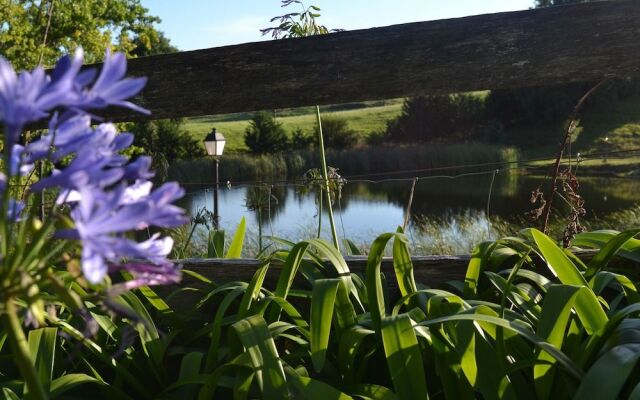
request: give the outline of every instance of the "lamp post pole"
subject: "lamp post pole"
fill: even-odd
[[[214,128],[204,139],[204,143],[207,154],[214,157],[215,163],[215,184],[213,196],[214,205],[213,220],[214,229],[219,230],[219,213],[218,200],[219,178],[219,167],[220,157],[222,156],[226,141],[223,135]]]
[[[214,203],[214,214],[213,219],[214,229],[217,230],[219,229],[219,222],[218,199],[219,177],[219,157],[215,157],[215,185],[213,197]]]

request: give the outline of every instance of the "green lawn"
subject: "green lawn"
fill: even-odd
[[[355,109],[336,111],[332,111],[332,107],[323,108],[322,115],[343,118],[347,120],[350,128],[356,131],[360,137],[366,137],[371,133],[385,128],[387,120],[397,117],[401,111],[403,99],[395,99],[393,100],[363,103],[363,107]],[[224,134],[227,141],[227,149],[233,151],[246,150],[243,137],[251,117],[251,113],[236,114],[213,116],[207,116],[187,119],[186,129],[198,140],[202,140],[209,131],[214,127]],[[298,109],[277,110],[276,115],[289,134],[297,128],[301,128],[307,132],[311,132],[315,126],[316,120],[314,108],[307,107]]]

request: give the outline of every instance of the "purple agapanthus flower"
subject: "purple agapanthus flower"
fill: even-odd
[[[178,283],[181,278],[181,273],[180,266],[171,263],[159,264],[161,265],[137,262],[131,262],[131,263],[112,265],[109,266],[109,273],[114,273],[123,270],[125,270],[133,275],[133,279],[114,285],[111,290],[111,294],[117,294],[143,286],[154,286]]]
[[[170,204],[166,200],[183,194],[183,190],[174,190],[174,185],[166,184],[150,193],[151,184],[144,182],[138,182],[130,187],[122,185],[109,192],[103,192],[97,189],[82,188],[78,189],[79,199],[78,203],[71,213],[76,229],[65,233],[66,237],[75,237],[83,242],[82,265],[84,274],[90,282],[97,283],[105,276],[109,263],[117,263],[124,259],[146,260],[159,265],[167,262],[166,258],[171,250],[173,243],[170,237],[160,238],[157,234],[145,241],[138,243],[122,236],[125,232],[147,228],[152,225],[166,227],[176,226],[186,223],[186,218],[183,210]]]
[[[5,125],[4,147],[10,149],[11,159],[7,160],[6,175],[0,172],[0,195],[8,197],[7,178],[28,174],[35,162],[45,159],[57,164],[64,159],[67,167],[54,169],[51,175],[31,185],[30,192],[52,189],[59,191],[58,205],[65,203],[71,208],[70,215],[75,224],[75,228],[58,232],[57,238],[81,240],[82,246],[81,262],[84,275],[92,283],[100,283],[108,272],[127,268],[135,278],[124,286],[128,289],[146,284],[174,283],[179,277],[179,268],[166,260],[173,246],[173,239],[155,234],[145,241],[137,242],[125,236],[127,232],[151,227],[173,227],[187,222],[184,211],[171,204],[185,193],[176,183],[168,183],[154,190],[149,180],[153,175],[150,157],[140,157],[132,162],[121,153],[133,143],[133,134],[118,132],[113,124],[105,123],[92,127],[95,118],[91,111],[112,106],[124,107],[143,113],[149,112],[127,100],[142,90],[146,78],[126,78],[126,59],[123,54],[106,54],[102,70],[98,73],[93,69],[80,70],[83,62],[82,51],[78,50],[73,56],[62,57],[49,77],[42,68],[17,74],[5,60],[0,57],[0,122]],[[36,140],[23,146],[16,144],[25,125],[47,118],[52,112],[48,132]],[[19,218],[25,204],[9,198],[8,220]]]

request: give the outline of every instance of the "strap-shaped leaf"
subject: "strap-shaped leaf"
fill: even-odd
[[[428,399],[427,386],[421,351],[413,327],[412,321],[407,314],[387,317],[382,320],[381,334],[388,367],[394,386],[396,394],[400,400],[419,399]]]
[[[587,282],[580,272],[567,256],[562,249],[557,246],[555,242],[543,233],[535,229],[531,229],[530,232],[544,260],[551,271],[557,276],[561,283],[571,285],[587,286]]]
[[[640,344],[636,343],[631,343],[623,345],[617,346],[607,352],[588,370],[575,395],[574,399],[590,399],[619,398],[620,392],[634,369],[637,365],[640,358]]]
[[[605,267],[608,263],[626,243],[640,233],[640,229],[632,229],[620,233],[607,242],[588,264],[588,268],[585,274],[586,278],[588,279]]]
[[[311,346],[312,362],[316,372],[320,372],[324,365],[330,336],[337,291],[341,282],[337,279],[322,279],[315,282],[312,293],[310,318]]]
[[[28,339],[28,345],[41,384],[45,391],[49,393],[52,377],[55,358],[57,335],[57,328],[40,328],[29,332]],[[24,388],[24,394],[28,393],[26,384]]]
[[[244,241],[246,230],[246,221],[243,216],[241,220],[236,229],[233,239],[226,254],[225,258],[230,259],[241,258]]]
[[[209,234],[207,246],[207,258],[223,258],[224,252],[225,230],[210,230]]]
[[[85,374],[70,374],[59,377],[51,382],[51,388],[50,398],[54,399],[77,386],[85,384],[90,384],[105,385],[104,382],[93,377],[89,376]]]
[[[232,325],[232,329],[236,332],[245,350],[249,355],[255,374],[256,380],[264,398],[268,400],[271,399],[281,399],[286,397],[286,381],[283,366],[279,358],[275,344],[264,319],[259,316],[253,316],[237,322]]]

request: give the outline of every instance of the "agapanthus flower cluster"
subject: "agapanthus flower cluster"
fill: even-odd
[[[55,167],[51,174],[30,185],[28,193],[50,190],[57,192],[56,207],[66,206],[74,224],[73,228],[60,230],[54,235],[61,240],[78,240],[81,244],[81,263],[84,276],[91,283],[100,283],[108,273],[126,269],[135,277],[125,285],[127,289],[141,285],[174,282],[179,278],[179,270],[167,258],[173,244],[171,238],[155,234],[140,242],[131,239],[127,233],[153,227],[174,227],[186,223],[185,211],[171,204],[185,193],[176,183],[167,183],[154,190],[149,179],[153,177],[149,157],[140,157],[132,162],[121,153],[133,143],[133,136],[128,133],[119,133],[112,123],[93,124],[99,122],[93,111],[115,106],[128,108],[143,113],[148,112],[127,100],[143,89],[145,78],[126,78],[126,60],[123,54],[107,54],[101,71],[82,69],[83,55],[81,49],[72,56],[66,56],[59,61],[50,76],[40,67],[32,71],[17,74],[6,60],[0,57],[0,121],[4,126],[4,173],[0,172],[0,195],[3,199],[5,219],[9,221],[19,221],[24,207],[22,200],[10,196],[8,188],[11,182],[30,173],[38,161],[49,160],[53,166],[65,164],[63,168]],[[21,136],[25,128],[49,117],[48,131],[35,141],[23,143]]]

